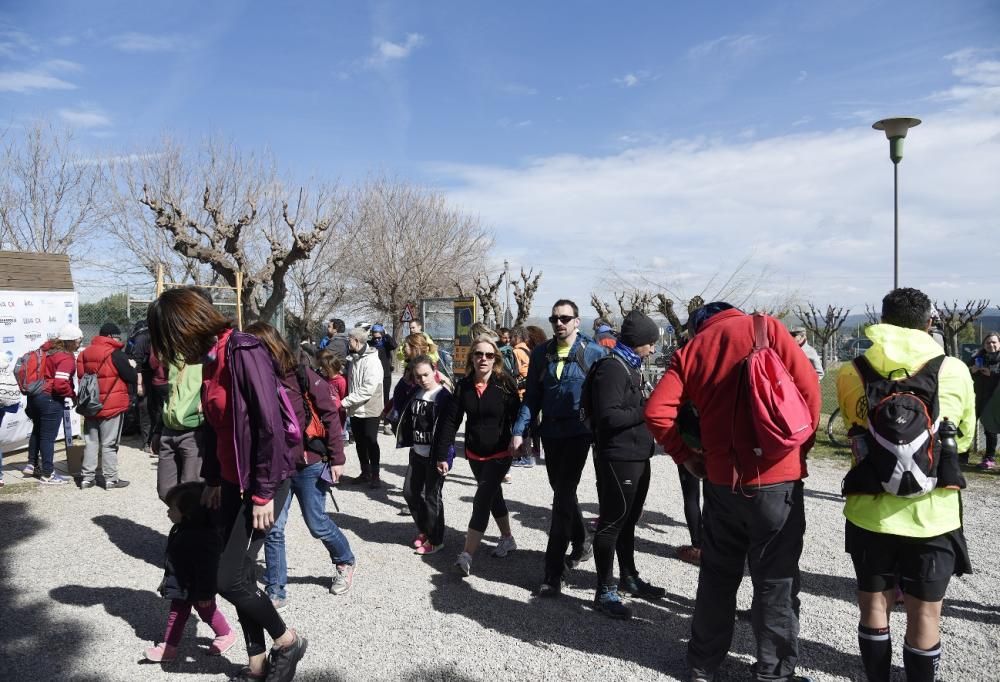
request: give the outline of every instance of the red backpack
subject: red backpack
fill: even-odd
[[[44,392],[45,382],[44,372],[45,354],[43,349],[40,348],[27,352],[18,359],[14,368],[14,374],[21,393],[27,396],[36,396]]]
[[[744,362],[744,381],[749,398],[752,419],[757,439],[757,455],[769,460],[780,459],[794,451],[808,441],[814,433],[809,407],[777,352],[769,346],[767,331],[767,320],[763,314],[756,313],[752,316],[754,329],[754,346]]]

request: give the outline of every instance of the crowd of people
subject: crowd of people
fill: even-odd
[[[799,574],[806,522],[803,479],[819,419],[823,365],[799,328],[789,329],[772,317],[713,301],[692,312],[662,378],[652,387],[641,370],[661,337],[657,324],[639,309],[627,314],[618,328],[598,319],[592,337],[582,332],[578,305],[561,298],[550,309],[551,335],[534,326],[495,330],[476,324],[464,374],[456,377],[449,357],[414,320],[399,345],[381,324],[352,327],[332,318],[320,343],[291,347],[274,327],[261,321],[237,331],[200,288],[168,289],[150,305],[144,338],[122,342],[119,328],[109,322],[76,358],[83,333],[71,324],[39,349],[41,385],[27,397],[33,426],[25,474],[50,485],[68,482],[53,469],[53,447],[67,400],[86,409],[83,431],[85,450],[79,488],[128,486],[118,473],[117,451],[125,413],[145,396],[149,451],[157,465],[157,492],[172,523],[160,592],[170,603],[164,640],[145,651],[149,661],[173,661],[192,608],[216,633],[208,653],[222,655],[233,646],[236,636],[214,602],[217,594],[236,608],[249,659],[236,680],[291,680],[309,644],[279,613],[288,604],[285,527],[294,497],[308,529],[330,554],[332,595],[350,591],[358,561],[348,539],[326,511],[326,498],[336,484],[382,488],[379,432],[391,433],[409,458],[402,490],[414,525],[413,552],[424,557],[444,549],[446,529],[443,487],[461,451],[476,481],[471,516],[453,568],[462,577],[472,576],[477,553],[492,518],[501,536],[491,554],[501,558],[518,549],[503,489],[512,469],[544,463],[552,494],[550,527],[536,596],[559,598],[566,572],[594,558],[594,610],[614,619],[630,619],[629,598],[659,600],[667,593],[640,576],[635,563],[635,529],[644,509],[657,441],[677,464],[691,544],[680,549],[680,558],[701,566],[687,657],[692,682],[711,681],[728,653],[734,630],[737,591],[747,564],[753,586],[751,621],[757,644],[753,680],[798,680]],[[933,312],[929,297],[915,289],[894,289],[882,301],[881,322],[866,329],[874,346],[837,373],[838,399],[851,441],[853,465],[845,480],[845,546],[858,577],[858,644],[868,681],[889,681],[892,647],[888,616],[901,591],[908,619],[902,655],[908,681],[934,680],[941,654],[939,617],[950,577],[971,571],[961,518],[962,459],[1000,381],[1000,336],[990,333],[970,367],[945,355],[928,333]],[[588,529],[576,493],[589,460],[597,478],[599,516]],[[345,443],[353,442],[359,473],[347,477]],[[989,430],[983,468],[992,468],[998,436]],[[0,400],[13,391],[9,367],[0,367]],[[253,567],[263,547],[266,567],[260,587]],[[400,362],[402,377],[391,387],[393,362]]]

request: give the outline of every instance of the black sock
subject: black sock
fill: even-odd
[[[904,641],[903,659],[907,682],[934,682],[940,661],[940,642],[927,650],[923,650],[912,647]]]
[[[868,682],[889,682],[890,678],[892,648],[890,627],[878,628],[871,628],[858,624],[858,639],[861,656]]]

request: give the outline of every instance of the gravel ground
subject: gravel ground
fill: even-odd
[[[406,546],[414,533],[400,490],[405,469],[405,452],[392,449],[392,438],[382,436],[385,489],[371,494],[366,488],[337,490],[341,512],[332,515],[348,536],[360,562],[353,590],[340,598],[329,594],[330,567],[323,547],[309,536],[295,505],[288,525],[289,603],[284,619],[309,637],[310,646],[297,680],[482,680],[495,679],[626,680],[685,679],[684,655],[697,579],[696,568],[675,559],[675,550],[688,542],[675,466],[663,456],[653,459],[653,484],[637,536],[637,562],[643,577],[669,590],[661,602],[632,602],[636,618],[626,623],[611,621],[589,609],[595,579],[592,561],[569,574],[570,587],[561,599],[540,603],[530,595],[540,579],[550,496],[544,468],[514,469],[512,484],[505,487],[519,549],[504,560],[488,556],[498,536],[492,525],[468,579],[459,579],[451,568],[470,514],[474,482],[466,462],[459,460],[445,487],[447,532],[446,550],[421,560]],[[169,519],[155,495],[155,475],[148,456],[133,448],[121,448],[123,476],[133,481],[129,489],[80,491],[74,486],[47,488],[19,478],[24,453],[4,457],[8,485],[0,494],[0,680],[119,680],[220,679],[246,662],[241,643],[222,658],[204,655],[212,631],[192,616],[182,647],[183,660],[167,666],[140,663],[142,648],[162,636],[168,604],[156,594]],[[857,652],[853,570],[843,551],[839,461],[814,461],[806,492],[808,529],[802,565],[801,671],[822,680],[863,679]],[[944,606],[942,680],[995,680],[1000,616],[1000,572],[992,530],[1000,511],[997,477],[975,475],[965,496],[966,530],[977,574],[953,580]],[[731,652],[717,679],[747,679],[754,646],[748,619],[739,619]],[[597,507],[592,468],[588,467],[579,490],[585,513],[595,516]],[[899,609],[893,616],[895,678],[903,680],[900,653],[904,619]],[[750,608],[749,579],[739,593],[739,609]],[[221,607],[235,627],[233,609],[220,600]],[[356,473],[356,460],[350,447],[348,473]]]

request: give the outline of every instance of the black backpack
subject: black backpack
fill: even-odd
[[[931,359],[912,376],[905,370],[893,370],[888,377],[883,377],[863,355],[853,361],[864,385],[869,430],[858,429],[854,436],[863,438],[861,458],[844,479],[843,494],[860,493],[878,494],[884,492],[900,497],[917,497],[928,493],[939,486],[938,471],[941,449],[937,434],[939,412],[938,397],[938,375],[945,356],[941,355]],[[906,375],[895,380],[891,377],[901,371]]]
[[[592,433],[597,434],[597,429],[594,420],[594,378],[598,367],[604,362],[615,358],[625,370],[629,378],[629,385],[636,390],[640,390],[635,384],[632,370],[620,356],[614,353],[609,354],[594,361],[588,370],[581,388],[579,407],[579,419]]]

